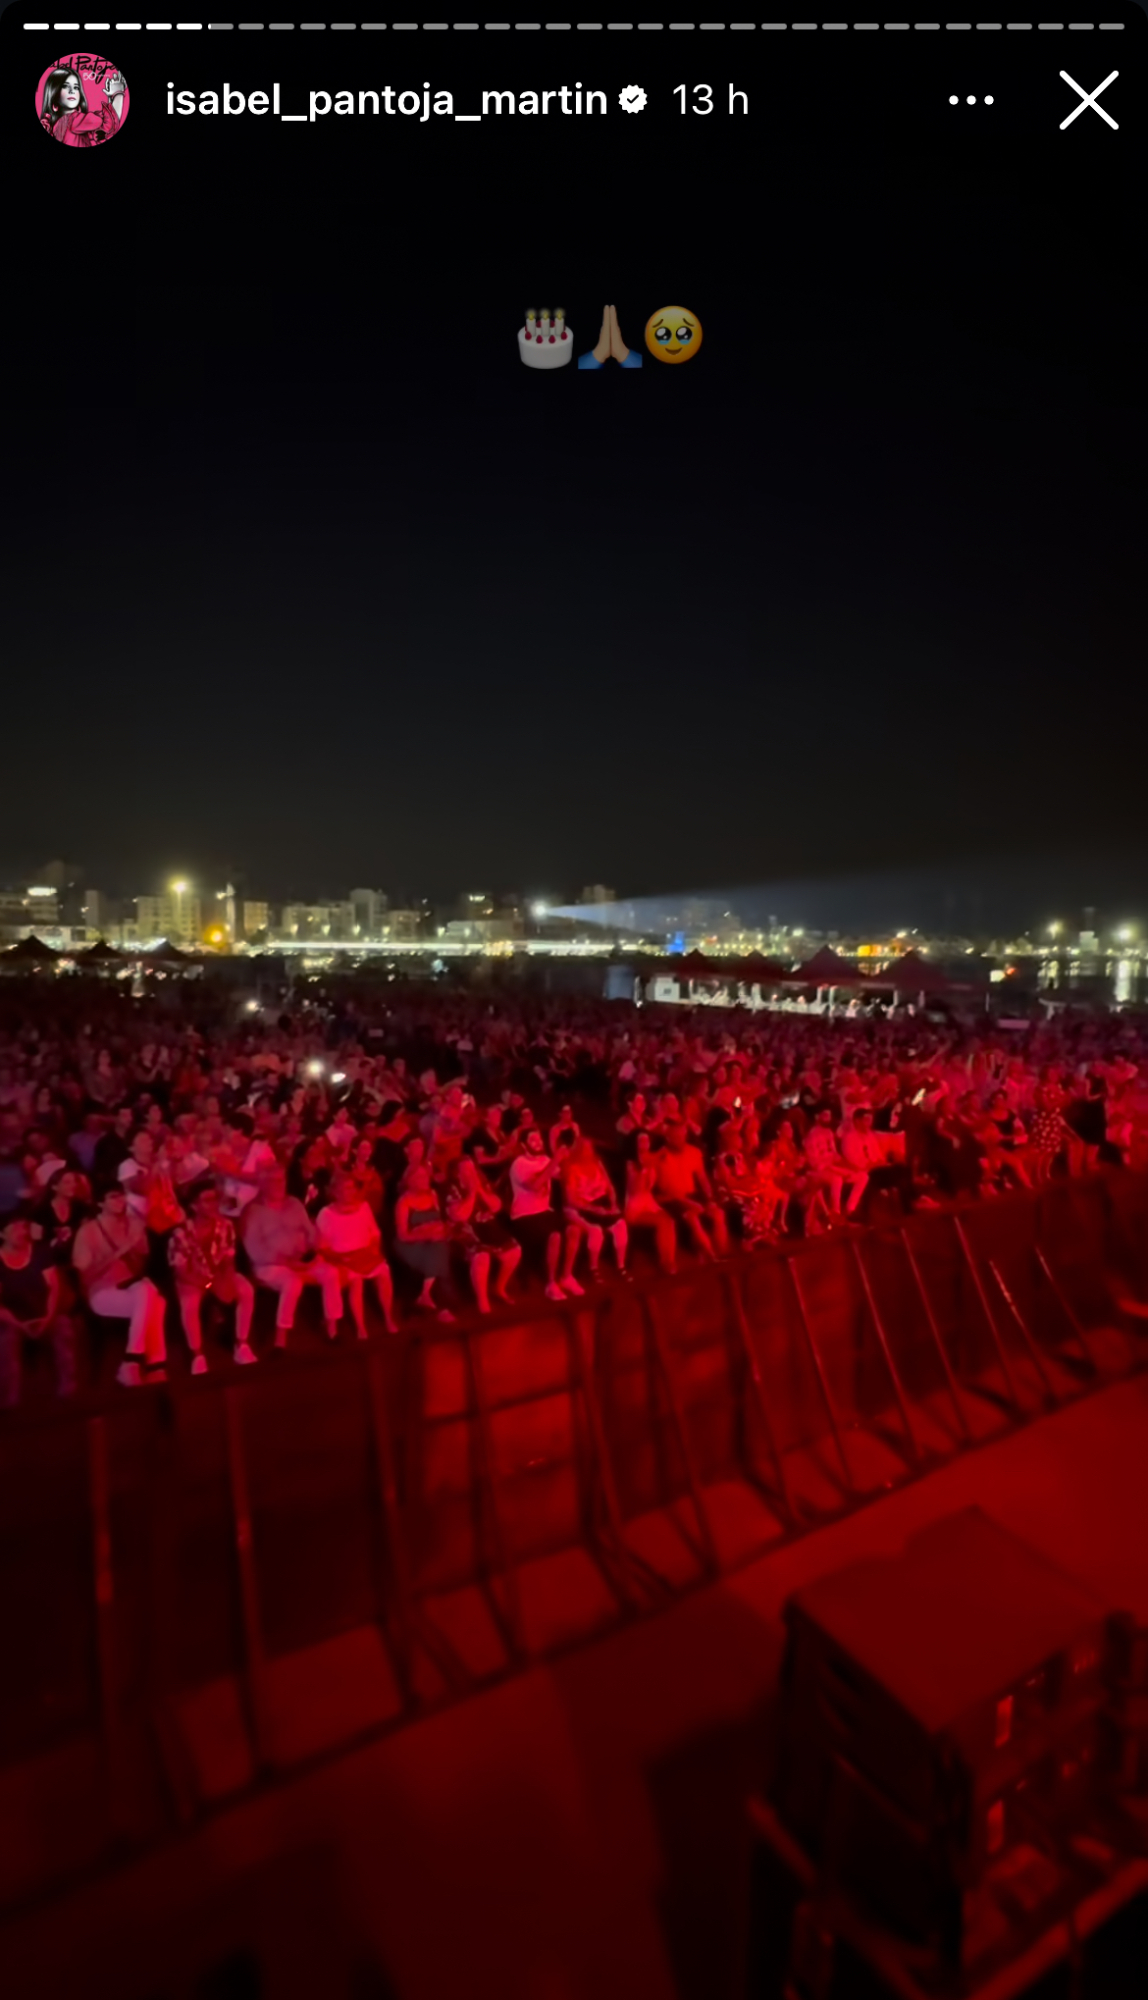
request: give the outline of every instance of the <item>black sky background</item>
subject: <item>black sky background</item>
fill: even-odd
[[[767,119],[681,121],[669,101],[670,57],[640,52],[654,103],[642,119],[514,128],[167,121],[161,98],[174,58],[134,45],[130,123],[100,158],[56,148],[30,123],[17,242],[11,416],[0,875],[65,853],[107,888],[144,892],[171,872],[238,871],[252,895],[322,894],[363,882],[439,895],[478,885],[567,895],[599,879],[627,894],[913,872],[949,896],[1045,901],[1070,879],[1082,900],[1148,905],[1144,809],[1144,287],[1133,152],[1116,173],[1095,117],[1058,154],[1049,79],[1024,80],[1024,114],[976,146],[930,108],[957,59],[915,46],[913,116],[888,56],[860,88],[857,55],[795,48]],[[631,80],[632,54],[483,45],[481,60],[347,39],[314,53],[179,48],[180,86],[438,82],[454,89]],[[671,300],[700,313],[706,341],[688,367],[534,376],[516,361],[515,328],[526,303],[563,302],[582,351],[609,296],[633,346],[649,311]],[[763,38],[707,64],[765,96]]]

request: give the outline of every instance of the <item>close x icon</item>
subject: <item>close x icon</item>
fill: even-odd
[[[1113,70],[1093,91],[1088,91],[1066,72],[1062,69],[1059,73],[1064,82],[1077,92],[1081,100],[1061,122],[1059,129],[1063,131],[1088,109],[1093,111],[1114,131],[1119,129],[1117,122],[1097,100],[1101,94],[1119,75],[1118,70]]]

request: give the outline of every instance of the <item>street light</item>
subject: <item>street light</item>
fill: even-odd
[[[1059,935],[1062,929],[1062,924],[1058,921],[1053,921],[1048,924],[1047,928],[1049,937],[1055,938]]]

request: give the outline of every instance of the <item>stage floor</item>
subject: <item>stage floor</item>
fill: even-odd
[[[795,1587],[863,1553],[894,1551],[922,1524],[973,1502],[1085,1580],[1108,1605],[1148,1611],[1148,1375],[1106,1389],[952,1461],[925,1477],[634,1624],[243,1802],[144,1858],[9,1921],[0,1935],[0,1989],[15,1996],[136,1996],[345,1994],[388,2000],[743,2000],[745,1798],[765,1774],[783,1639],[781,1607]]]

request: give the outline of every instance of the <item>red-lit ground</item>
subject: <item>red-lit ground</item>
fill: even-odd
[[[740,2000],[743,1939],[743,1801],[768,1764],[770,1717],[782,1647],[781,1605],[795,1586],[863,1552],[897,1549],[918,1525],[973,1501],[1087,1581],[1104,1600],[1148,1612],[1148,1378],[1110,1387],[980,1449],[648,1618],[248,1800],[142,1860],[10,1922],[0,1941],[0,1991],[17,1995],[241,1993],[395,1995],[401,2000],[582,2000]],[[244,1984],[244,1950],[259,1959],[261,1987]],[[219,1984],[196,1985],[214,1967]]]

